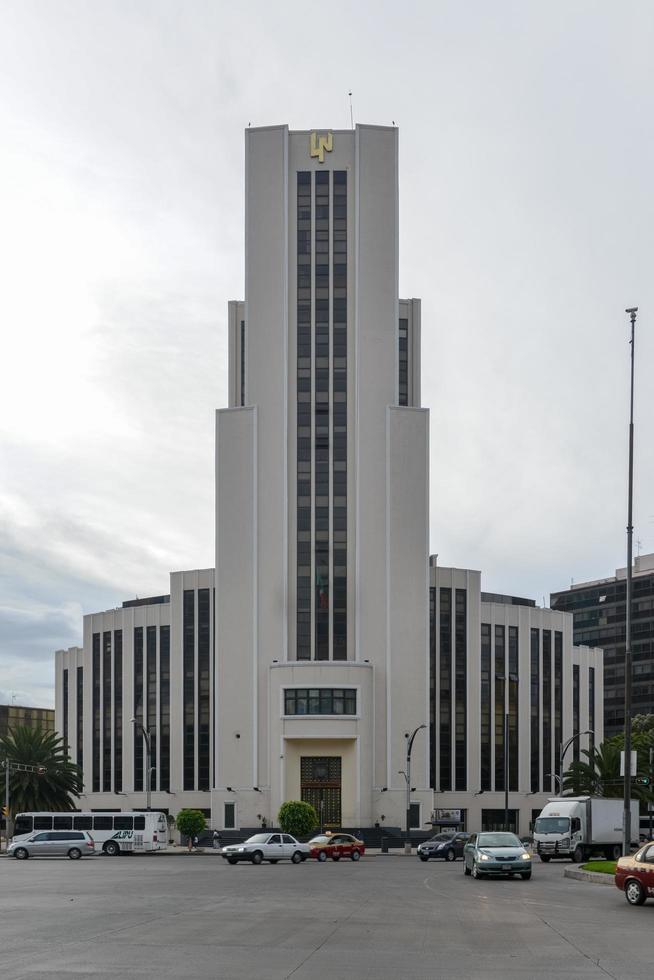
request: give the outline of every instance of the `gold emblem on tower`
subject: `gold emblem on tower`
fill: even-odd
[[[329,132],[321,136],[315,131],[310,134],[310,157],[315,158],[322,164],[324,161],[324,153],[333,151],[333,133]]]

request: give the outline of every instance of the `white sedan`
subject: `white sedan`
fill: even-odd
[[[221,856],[231,864],[235,864],[239,861],[249,861],[254,864],[261,864],[263,860],[274,864],[281,860],[290,860],[296,864],[306,860],[310,854],[309,845],[300,843],[290,835],[282,833],[260,833],[254,835],[241,844],[224,846],[221,850]]]

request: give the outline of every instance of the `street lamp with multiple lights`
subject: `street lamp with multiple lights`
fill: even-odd
[[[399,773],[405,777],[406,783],[406,830],[405,853],[411,853],[410,826],[410,808],[411,786],[411,754],[414,740],[418,732],[422,729],[426,729],[426,724],[421,724],[415,728],[411,734],[405,732],[405,737],[407,740],[406,765],[406,770]]]
[[[559,766],[560,778],[559,791],[558,795],[562,797],[563,779],[563,761],[566,753],[571,744],[577,739],[585,735],[591,735],[594,739],[595,733],[593,730],[584,730],[586,731],[574,733],[566,742],[561,744],[559,756]]]

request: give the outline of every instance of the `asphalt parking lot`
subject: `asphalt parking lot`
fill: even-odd
[[[0,862],[0,941],[3,975],[16,980],[103,978],[247,978],[308,980],[366,978],[377,980],[536,978],[650,980],[654,971],[654,901],[631,909],[617,889],[563,879],[564,863],[535,864],[532,881],[496,879],[477,881],[463,875],[462,863],[423,862],[402,856],[365,857],[359,862],[229,866],[219,858],[154,856],[85,859],[77,862],[60,859]]]

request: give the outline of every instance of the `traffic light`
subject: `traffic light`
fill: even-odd
[[[649,786],[651,781],[649,776],[643,776],[639,777],[636,777],[635,782],[638,785],[645,786]]]
[[[6,818],[7,817],[9,816],[9,810],[8,806],[4,805],[3,804],[2,811],[2,816]]]

